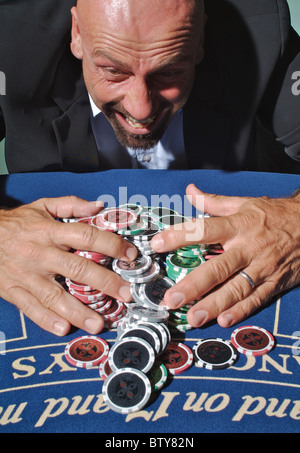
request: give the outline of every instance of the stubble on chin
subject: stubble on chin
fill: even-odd
[[[110,105],[104,105],[101,110],[107,118],[111,125],[114,130],[117,139],[122,146],[126,148],[139,149],[149,150],[155,146],[161,139],[166,129],[169,122],[169,118],[167,116],[160,126],[152,132],[147,134],[133,134],[124,129],[116,117],[114,110]]]

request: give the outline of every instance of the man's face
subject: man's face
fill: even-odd
[[[71,49],[76,57],[82,59],[84,76],[87,89],[96,105],[105,115],[111,124],[120,143],[124,146],[147,149],[155,145],[160,140],[170,121],[175,114],[186,102],[193,84],[195,66],[203,57],[202,43],[203,29],[200,15],[194,13],[193,0],[110,0],[79,0],[77,7],[72,9],[73,20]]]

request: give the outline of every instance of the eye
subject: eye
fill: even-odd
[[[105,68],[105,71],[109,74],[114,76],[116,75],[120,75],[121,73],[121,71],[116,68]]]
[[[104,74],[104,75],[107,80],[114,81],[121,81],[127,78],[127,73],[115,67],[107,66],[101,66],[100,68]]]
[[[167,69],[167,68],[159,71],[153,74],[152,75],[152,76],[156,82],[164,84],[174,84],[178,83],[179,79],[180,81],[184,75],[184,71],[180,68],[171,68]]]

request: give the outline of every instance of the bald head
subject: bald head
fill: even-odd
[[[155,12],[158,11],[164,12],[166,7],[170,10],[170,8],[178,12],[179,6],[186,5],[192,10],[200,16],[204,14],[204,0],[166,0],[162,2],[159,0],[137,0],[77,0],[77,8],[80,14],[90,13],[92,11],[99,9],[106,13],[111,18],[115,20],[120,11],[122,10],[127,14],[135,11],[138,15],[147,8]],[[160,19],[158,15],[156,19]]]
[[[163,0],[156,0],[77,0],[77,17],[82,29],[99,24],[103,21],[111,30],[115,29],[118,31],[120,26],[134,32],[140,31],[140,35],[139,39],[144,42],[147,38],[146,33],[150,26],[153,31],[161,27],[162,22],[167,26],[166,22],[172,21],[173,24],[179,28],[193,24],[199,29],[204,21],[204,0]]]
[[[107,117],[113,127],[120,142],[126,146],[144,148],[152,146],[160,139],[172,117],[185,103],[192,87],[195,66],[203,57],[203,33],[205,18],[203,0],[78,0],[77,7],[72,8],[72,40],[71,47],[73,54],[83,62],[83,72],[87,88],[95,103]]]

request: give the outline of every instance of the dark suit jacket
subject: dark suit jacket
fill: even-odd
[[[280,148],[280,159],[287,159],[292,170],[300,169],[300,97],[292,93],[292,73],[300,71],[299,38],[291,28],[288,8],[285,0],[206,0],[208,19],[206,28],[205,59],[197,68],[195,84],[189,100],[184,109],[184,137],[187,156],[190,168],[218,168],[230,170],[238,170],[252,168],[255,122],[257,117],[284,146]],[[99,159],[90,123],[90,107],[81,69],[81,62],[75,59],[70,52],[70,32],[71,22],[70,9],[77,0],[0,0],[0,70],[6,74],[6,95],[0,96],[0,138],[6,137],[6,159],[9,172],[70,170],[75,171],[93,171],[105,169],[105,165]]]

